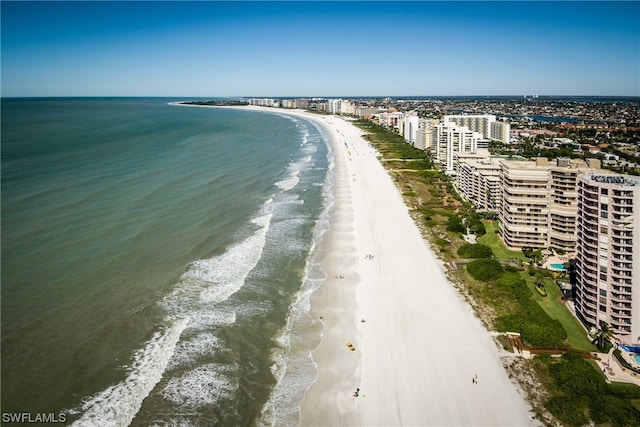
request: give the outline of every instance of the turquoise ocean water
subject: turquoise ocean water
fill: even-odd
[[[333,161],[323,130],[300,118],[228,108],[200,108],[171,105],[168,99],[2,99],[2,412],[62,413],[69,423],[80,425],[298,425],[297,406],[316,374],[308,352],[319,340],[320,325],[307,317],[310,295],[326,277],[319,265],[319,243],[329,226]]]

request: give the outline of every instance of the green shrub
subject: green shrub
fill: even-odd
[[[482,236],[486,234],[486,229],[483,223],[479,220],[467,223],[470,230],[479,236]]]
[[[490,258],[493,256],[492,249],[485,245],[479,244],[473,244],[465,243],[458,249],[457,254],[462,258]]]
[[[497,260],[491,259],[478,259],[471,262],[467,265],[467,270],[470,275],[476,279],[482,281],[486,282],[494,280],[500,278],[503,273],[503,269],[501,265]]]
[[[459,217],[455,215],[451,215],[453,216],[450,216],[447,222],[447,228],[446,226],[447,231],[456,232],[462,233],[462,234],[466,233],[466,228]]]
[[[468,217],[466,222],[467,226],[471,231],[479,236],[482,236],[486,234],[486,229],[484,225],[481,220],[481,216],[479,214],[474,212]]]
[[[587,424],[589,420],[589,417],[581,399],[574,396],[570,397],[560,396],[553,396],[544,405],[547,410],[566,426],[583,426]]]
[[[502,275],[498,281],[498,284],[502,287],[508,289],[510,293],[512,298],[515,293],[519,292],[526,287],[526,281],[519,275],[517,270],[515,271],[509,271],[505,266],[505,274]]]
[[[589,362],[574,354],[568,353],[548,365],[549,372],[557,388],[558,392],[545,403],[545,407],[558,419],[566,425],[579,426],[589,424],[589,420],[598,425],[627,426],[633,426],[640,425],[640,411],[634,407],[629,399],[637,398],[640,393],[640,387],[628,384],[607,384],[602,374]]]
[[[550,318],[546,312],[536,303],[526,282],[517,272],[505,272],[496,283],[507,294],[507,298],[516,303],[516,311],[508,315],[501,316],[496,319],[496,328],[500,331],[510,331],[519,332],[524,343],[533,346],[562,346],[567,335],[559,321]]]
[[[442,248],[447,246],[451,243],[448,240],[440,238],[439,238],[435,240],[435,244],[440,247]]]

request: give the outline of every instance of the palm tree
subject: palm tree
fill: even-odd
[[[596,346],[600,349],[604,348],[604,342],[606,341],[610,342],[614,336],[614,332],[611,328],[607,322],[602,322],[599,329],[597,331],[594,339],[591,343],[598,345]]]

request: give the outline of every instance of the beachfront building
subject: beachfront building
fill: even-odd
[[[490,123],[496,121],[496,115],[445,115],[443,118],[443,123],[454,123],[459,126],[463,126],[474,132],[478,132],[482,134],[483,138],[489,138],[490,134]]]
[[[499,233],[506,246],[512,248],[532,247],[539,248],[547,247],[546,243],[548,234],[548,169],[541,167],[543,162],[539,159],[535,161],[502,161],[500,175],[501,185],[501,209],[499,213]]]
[[[545,158],[538,158],[534,161],[514,161],[504,160],[500,162],[500,176],[501,198],[499,213],[500,222],[499,229],[500,235],[505,245],[511,248],[545,248],[550,247],[573,253],[576,246],[577,188],[577,178],[580,173],[589,172],[600,167],[599,161],[594,159],[586,161],[571,159],[557,159],[553,165]]]
[[[490,130],[489,139],[504,142],[502,143],[509,144],[510,142],[511,127],[509,123],[502,121],[495,121],[490,123]]]
[[[401,133],[409,144],[415,145],[416,139],[416,134],[419,127],[419,118],[416,112],[412,112],[404,114],[403,120],[399,124],[401,125],[400,128]]]
[[[282,99],[280,102],[282,108],[295,109],[301,109],[308,110],[310,107],[309,99],[303,98],[299,98],[295,99]]]
[[[342,100],[341,102],[340,111],[342,115],[355,115],[355,105],[353,101],[347,100]]]
[[[280,107],[280,101],[272,98],[251,98],[253,99],[249,99],[249,104],[251,105],[267,107]]]
[[[355,106],[354,109],[354,115],[359,116],[357,117],[373,116],[376,114],[380,113],[380,109],[378,108],[367,106]]]
[[[434,142],[433,133],[434,128],[439,124],[438,120],[434,119],[420,118],[419,121],[418,128],[416,132],[416,140],[414,145],[415,147],[426,151],[427,150],[434,152],[435,150]]]
[[[294,108],[306,110],[310,109],[309,108],[309,100],[305,98],[301,98],[299,99],[295,99],[294,102]]]
[[[619,341],[626,344],[640,344],[640,262],[638,258],[640,251],[640,178],[626,175],[595,173],[589,173],[578,176],[578,198],[576,264],[577,277],[575,301],[575,311],[586,326],[599,328],[603,322],[608,323]]]
[[[508,122],[497,121],[495,115],[484,114],[482,115],[445,115],[443,119],[443,123],[454,123],[460,126],[466,127],[473,132],[477,132],[481,133],[484,140],[492,139],[501,141],[505,143],[509,143],[510,133],[510,126]]]
[[[399,123],[404,120],[404,113],[395,111],[393,112],[385,112],[379,113],[377,117],[378,119],[378,123],[382,126],[388,128],[392,128],[399,129]]]
[[[329,113],[334,114],[341,114],[342,99],[328,99],[327,101],[328,111]]]
[[[498,213],[501,199],[500,182],[500,162],[503,158],[495,157],[491,157],[487,150],[479,149],[477,153],[469,153],[459,152],[455,154],[454,166],[456,174],[456,186],[461,196],[473,203],[477,211]]]
[[[482,138],[482,134],[478,132],[474,132],[463,126],[459,126],[451,122],[447,123],[441,123],[434,127],[432,131],[432,137],[434,145],[434,149],[432,153],[434,157],[434,161],[441,164],[445,173],[454,174],[454,154],[458,152],[469,152],[473,153],[477,152],[478,142]]]

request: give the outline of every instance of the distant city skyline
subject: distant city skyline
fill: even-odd
[[[376,2],[1,2],[2,96],[166,96],[175,97],[418,96],[547,95],[588,96],[640,96],[640,3],[635,1],[617,2],[506,2]]]

